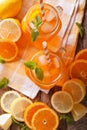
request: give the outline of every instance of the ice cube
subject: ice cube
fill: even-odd
[[[45,57],[45,55],[41,55],[40,57],[39,55],[39,61],[41,65],[47,65],[46,55]]]
[[[60,64],[58,58],[55,57],[54,59],[54,63],[57,68],[60,68]]]
[[[55,17],[55,15],[53,11],[49,11],[46,15],[46,18],[47,22],[51,22]]]
[[[29,24],[31,28],[32,29],[36,29],[36,28],[32,22],[29,23]]]
[[[41,31],[44,33],[48,33],[52,31],[53,30],[53,26],[50,24],[46,22],[45,21],[41,27]]]

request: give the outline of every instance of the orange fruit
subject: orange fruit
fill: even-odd
[[[3,20],[0,22],[0,38],[6,38],[12,40],[13,42],[17,42],[21,36],[22,33],[20,23],[17,19],[12,18],[8,18]]]
[[[75,121],[77,121],[83,117],[87,112],[87,108],[82,104],[81,103],[79,104],[75,104],[71,112],[72,115]]]
[[[68,92],[64,91],[57,91],[59,92],[55,92],[52,96],[51,99],[51,103],[54,109],[58,112],[63,113],[67,113],[71,111],[73,107],[73,101],[72,97]]]
[[[15,59],[18,53],[18,49],[17,45],[13,42],[7,39],[0,39],[0,58],[8,62],[9,61],[11,61]]]
[[[71,94],[72,97],[74,101],[74,103],[78,103],[82,101],[85,96],[86,92],[86,87],[83,81],[82,81],[78,79],[72,79],[67,81],[66,81],[63,86],[62,89],[63,91],[67,91],[70,95]]]
[[[77,60],[72,63],[70,67],[70,77],[72,78],[76,78],[81,80],[84,81],[85,84],[87,84],[87,61],[85,60],[84,60],[80,59],[82,60]]]
[[[50,108],[42,108],[40,109],[36,112],[35,113],[33,116],[32,121],[32,126],[33,130],[56,130],[59,124],[59,120],[58,116],[55,111]]]
[[[27,126],[32,129],[32,126],[31,121],[33,116],[36,111],[42,108],[47,107],[49,107],[47,105],[41,102],[36,102],[30,105],[25,109],[24,116],[24,120]]]
[[[83,49],[81,50],[76,54],[75,59],[76,60],[82,59],[87,60],[87,49]]]

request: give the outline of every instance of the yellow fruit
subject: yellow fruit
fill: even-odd
[[[5,112],[9,112],[10,114],[10,105],[15,99],[20,97],[20,94],[18,92],[11,90],[12,91],[8,91],[4,93],[1,97],[1,107]]]
[[[25,97],[21,97],[16,99],[11,103],[10,109],[12,116],[17,120],[21,122],[25,121],[24,120],[24,112],[27,106],[28,106],[33,102],[31,100]]]
[[[79,103],[84,99],[86,92],[86,86],[83,81],[82,81],[78,79],[72,79],[67,81],[66,81],[63,86],[62,89],[64,91],[66,91],[72,96],[74,103]]]
[[[59,92],[55,92],[52,96],[51,99],[51,103],[54,109],[58,112],[63,113],[67,113],[71,111],[73,107],[73,101],[72,97],[68,92],[64,91],[57,91]]]
[[[15,17],[18,13],[20,10],[22,6],[22,0],[0,0],[0,19],[2,19],[10,17]]]
[[[0,22],[0,38],[6,38],[12,40],[13,42],[17,42],[20,38],[22,33],[19,20],[12,18],[8,18],[3,20]]]
[[[87,112],[87,108],[82,104],[75,104],[71,112],[74,119],[76,121],[82,118]]]

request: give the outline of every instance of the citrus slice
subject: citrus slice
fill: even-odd
[[[87,49],[83,49],[81,50],[76,54],[75,59],[75,60],[84,59],[82,60],[87,60]]]
[[[1,97],[1,108],[6,112],[10,113],[10,105],[15,99],[20,97],[20,94],[18,92],[11,90],[13,91],[8,91],[4,93]]]
[[[17,57],[18,53],[18,49],[17,45],[13,42],[7,39],[0,39],[0,58],[8,62],[13,60]]]
[[[33,116],[36,111],[42,108],[47,107],[49,107],[47,105],[41,102],[36,102],[30,105],[25,109],[24,116],[24,120],[27,126],[32,129],[32,126],[31,121]]]
[[[16,99],[12,102],[12,103],[10,107],[10,110],[13,117],[17,120],[23,122],[24,120],[24,112],[27,106],[31,104],[33,102],[31,100],[25,97],[21,97]]]
[[[32,124],[33,130],[56,130],[59,124],[59,120],[58,116],[55,111],[49,108],[42,108],[38,110],[38,112],[37,110],[33,116],[32,120]]]
[[[72,78],[76,78],[81,80],[84,81],[85,84],[87,84],[87,61],[85,60],[77,60],[73,62],[70,67],[70,77]]]
[[[79,104],[75,104],[71,112],[72,115],[75,121],[77,121],[83,117],[87,112],[87,108],[82,104],[81,103]]]
[[[5,19],[0,22],[0,38],[6,38],[12,40],[13,42],[17,42],[21,36],[21,32],[20,23],[17,19],[9,18]]]
[[[82,81],[78,79],[73,79],[66,81],[63,86],[62,89],[62,90],[66,91],[71,94],[71,95],[73,99],[74,103],[78,103],[82,101],[85,96],[86,92],[86,86],[83,81]]]
[[[58,112],[63,113],[67,113],[71,111],[73,107],[73,101],[72,97],[68,92],[64,91],[57,91],[59,92],[55,92],[52,96],[51,99],[51,103],[54,109]]]

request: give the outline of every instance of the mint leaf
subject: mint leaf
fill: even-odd
[[[0,59],[0,63],[4,64],[5,62],[5,60],[1,58]]]
[[[39,34],[39,30],[35,29],[32,29],[31,33],[31,37],[33,42],[38,38]]]
[[[12,117],[12,122],[21,128],[25,126],[25,124],[18,121]]]
[[[74,120],[71,114],[69,113],[67,114],[60,114],[60,120],[62,120],[62,119],[66,121],[67,124],[71,124],[75,121]]]
[[[84,29],[80,23],[76,22],[77,27],[78,26],[80,33],[81,38],[82,38],[84,33]]]
[[[24,63],[25,65],[26,66],[32,70],[34,69],[35,71],[36,77],[40,80],[42,80],[44,76],[43,71],[42,69],[38,67],[37,63],[33,61],[29,61]]]
[[[38,67],[36,67],[35,70],[36,77],[40,80],[43,80],[43,76],[44,77],[42,69]]]
[[[35,69],[37,65],[36,63],[32,61],[29,61],[24,63],[25,65],[26,66],[31,69]]]
[[[38,28],[41,26],[42,22],[41,17],[40,19],[40,15],[37,15],[36,18],[35,27]]]
[[[30,128],[26,126],[25,125],[22,129],[21,127],[21,130],[30,130]]]
[[[0,83],[0,87],[1,89],[7,87],[7,86],[9,82],[9,80],[8,79],[4,77],[5,78],[1,79]]]
[[[33,42],[37,39],[40,33],[38,28],[41,26],[42,22],[41,17],[40,19],[40,15],[37,15],[33,21],[32,22],[35,28],[36,29],[32,29],[31,33],[31,37]]]

